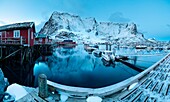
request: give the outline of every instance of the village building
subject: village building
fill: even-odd
[[[45,34],[35,33],[35,44],[47,44],[51,42],[51,40],[48,35]]]
[[[34,45],[34,36],[35,38],[34,33],[36,32],[35,30],[35,26],[34,22],[26,22],[22,23],[18,23],[2,26],[0,26],[0,44],[10,44],[15,45],[15,44],[17,45],[32,46]]]

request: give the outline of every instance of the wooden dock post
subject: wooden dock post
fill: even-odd
[[[48,91],[47,82],[47,78],[45,74],[40,74],[38,80],[39,89],[39,93],[38,93],[41,98],[45,98],[48,97]]]
[[[2,46],[0,46],[0,60],[2,57]]]
[[[109,51],[113,50],[111,48],[111,44],[109,44]]]
[[[23,40],[21,35],[20,40],[20,44],[22,45],[23,44]]]
[[[106,50],[108,50],[108,43],[106,43]]]

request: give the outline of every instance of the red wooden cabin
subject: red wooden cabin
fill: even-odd
[[[34,44],[34,33],[36,32],[35,30],[35,26],[34,22],[25,22],[23,23],[18,23],[2,26],[0,26],[0,44],[13,44],[20,45],[29,46],[33,46]]]
[[[49,36],[45,34],[43,34],[35,33],[35,44],[50,44],[51,43],[51,39],[49,39]]]

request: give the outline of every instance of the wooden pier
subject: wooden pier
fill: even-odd
[[[159,63],[158,63],[156,67],[154,67],[152,71],[151,71],[143,77],[133,89],[126,92],[121,95],[122,96],[118,98],[117,101],[124,102],[128,101],[133,102],[170,102],[170,55],[168,55]]]
[[[81,90],[83,88],[68,88],[69,86],[68,87],[67,85],[67,89],[62,89],[63,93],[76,94],[72,96],[69,96],[68,100],[65,102],[86,102],[87,97],[92,95],[96,95],[101,97],[104,100],[101,102],[170,102],[170,54],[168,54],[162,59],[147,69],[137,75],[117,84],[117,85],[110,86],[98,89],[91,89],[88,91],[90,89],[85,89]],[[57,86],[58,84],[52,82],[48,83],[47,82],[49,89],[49,97],[48,97],[44,99],[39,97],[38,95],[38,91],[28,92],[30,93],[21,99],[17,101],[20,102],[29,98],[30,101],[27,102],[41,101],[48,102],[55,102],[60,100],[60,95],[61,89]],[[80,97],[83,90],[88,92],[83,94],[84,98]],[[131,86],[134,85],[134,87]],[[65,87],[60,87],[63,88]]]
[[[31,57],[35,56],[39,57],[40,55],[44,55],[48,54],[46,55],[52,54],[53,50],[52,44],[36,44],[33,46],[27,47],[29,46],[25,46],[22,44],[0,44],[0,61],[7,59],[13,56],[17,56],[17,60],[20,60],[22,62],[27,59]],[[12,59],[10,60],[14,60],[16,59]]]

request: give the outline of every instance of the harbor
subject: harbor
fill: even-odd
[[[167,54],[166,56],[150,67],[144,71],[139,74],[121,82],[107,87],[99,88],[91,89],[93,88],[78,88],[62,85],[60,85],[50,81],[46,81],[48,86],[51,91],[49,92],[50,96],[46,98],[42,98],[38,97],[38,91],[35,91],[31,92],[20,100],[18,101],[21,102],[29,98],[29,102],[34,101],[59,101],[60,99],[61,94],[58,92],[62,92],[67,93],[68,97],[67,102],[86,102],[87,98],[91,96],[98,96],[102,98],[104,100],[101,102],[119,102],[132,101],[136,102],[140,101],[145,102],[151,101],[158,102],[164,100],[166,101],[170,99],[169,96],[169,66],[170,54]]]
[[[104,1],[100,0],[43,0],[44,1],[36,0],[22,0],[18,1],[6,0],[2,0],[0,3],[0,10],[1,14],[0,19],[0,102],[170,102],[170,40],[169,36],[170,30],[170,23],[169,21],[170,15],[169,11],[170,7],[170,1],[156,0],[153,2],[149,0],[142,1],[132,0],[108,0]]]
[[[163,50],[159,51],[149,51],[143,50],[136,52],[136,49],[126,49],[122,48],[116,49],[114,48],[116,52],[115,55],[120,55],[120,53],[123,55],[137,55],[135,56],[128,56],[128,60],[121,60],[127,63],[123,63],[120,61],[116,61],[110,62],[103,60],[103,56],[95,56],[94,52],[96,49],[89,53],[89,51],[84,50],[84,45],[78,45],[74,47],[69,48],[65,46],[61,47],[59,44],[60,47],[53,47],[53,52],[51,55],[47,55],[39,54],[38,56],[34,56],[30,57],[32,59],[23,60],[23,65],[16,59],[8,65],[8,58],[4,59],[3,64],[1,67],[6,77],[8,77],[11,84],[16,82],[22,85],[32,87],[36,87],[32,89],[26,88],[29,94],[17,101],[22,102],[23,100],[38,101],[56,101],[61,99],[59,92],[63,92],[69,95],[68,102],[76,101],[85,102],[88,96],[98,96],[105,100],[125,100],[125,98],[119,99],[115,97],[108,98],[116,93],[121,91],[127,88],[131,85],[138,80],[143,80],[141,77],[137,77],[143,75],[142,78],[147,77],[146,71],[155,66],[159,63],[161,63],[159,60],[163,58],[164,60],[168,58],[163,57],[169,52]],[[48,78],[47,82],[49,89],[49,98],[44,99],[38,96],[38,78],[40,74],[45,74]],[[98,45],[98,49],[103,51],[108,50],[114,47],[110,48],[106,45]],[[91,76],[91,80],[93,77],[93,81],[89,80],[88,76]],[[71,65],[72,61],[76,61],[76,63]],[[11,58],[15,57],[17,54],[9,57]],[[87,64],[81,65],[82,62]],[[76,92],[75,89],[81,91]],[[124,94],[122,91],[122,98]],[[151,61],[150,58],[154,58]],[[76,80],[70,80],[70,78]],[[112,79],[110,80],[104,80],[106,79]],[[142,82],[138,81],[138,84]],[[143,56],[140,55],[142,52]],[[67,62],[68,58],[70,60]],[[139,70],[134,68],[139,68]],[[99,92],[96,90],[101,90]],[[134,77],[138,78],[133,79]],[[121,51],[125,51],[124,53]],[[83,56],[80,58],[79,56]],[[121,77],[117,77],[121,75]],[[117,78],[117,80],[114,79]],[[33,61],[31,62],[28,61]]]

